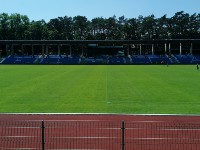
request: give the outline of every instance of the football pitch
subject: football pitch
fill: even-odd
[[[77,65],[73,66],[51,65],[0,65],[0,112],[3,113],[108,113],[141,114],[200,114],[200,71],[197,71],[194,65],[171,65],[168,67],[164,65],[129,65],[131,66],[115,65],[111,66],[107,65]]]

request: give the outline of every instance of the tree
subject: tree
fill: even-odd
[[[65,40],[73,40],[73,22],[72,17],[68,17],[66,16],[63,18],[61,18],[62,25],[63,29],[62,27],[63,31],[63,35],[62,39]]]
[[[189,31],[188,36],[190,38],[194,38],[192,39],[196,38],[200,38],[200,14],[198,14],[194,13],[194,14],[190,16],[190,20],[188,26],[189,30],[188,33]]]
[[[7,13],[3,13],[1,14],[0,15],[0,39],[2,40],[6,40],[10,39],[9,33],[10,35],[9,31],[10,32],[9,24],[10,20],[9,15]]]
[[[153,15],[149,16],[143,18],[143,23],[142,21],[141,27],[144,32],[143,36],[142,34],[142,39],[152,39],[153,35],[156,33],[156,23],[155,16]]]
[[[74,39],[79,40],[84,40],[85,38],[85,36],[87,32],[88,21],[86,17],[84,16],[75,16],[73,19],[74,29],[73,27],[74,33]]]
[[[106,39],[109,40],[116,40],[117,38],[116,34],[117,32],[117,23],[116,16],[112,16],[114,17],[109,17],[109,18],[105,20],[105,24],[106,30],[105,28]]]
[[[190,18],[189,20],[189,15],[188,13],[184,14],[184,11],[182,11],[175,13],[175,15],[171,18],[172,22],[172,30],[173,28],[172,32],[173,30],[172,36],[173,34],[172,38],[176,38],[174,39],[181,38],[188,38],[188,26],[189,22]]]
[[[30,39],[33,40],[43,40],[48,38],[48,30],[46,28],[46,22],[43,20],[39,20],[41,21],[32,21],[30,24],[29,33],[30,35]]]
[[[174,39],[181,38],[200,38],[200,14],[196,14],[189,15],[188,13],[184,13],[184,10],[179,12],[175,13],[173,17],[169,18],[165,15],[159,18],[155,18],[153,14],[145,17],[141,16],[137,18],[131,18],[129,19],[122,16],[118,18],[115,16],[107,18],[98,17],[93,19],[90,21],[84,16],[76,16],[72,18],[67,16],[55,18],[46,23],[44,20],[34,21],[30,22],[29,18],[25,15],[21,15],[16,13],[9,15],[5,13],[0,14],[0,40],[60,40],[120,40],[131,40],[154,39],[165,39],[170,38]]]
[[[11,39],[20,40],[25,39],[26,35],[25,37],[26,30],[27,31],[29,26],[29,22],[30,22],[28,17],[24,15],[16,14],[11,14],[10,19],[10,37]]]
[[[168,20],[167,15],[166,15],[162,16],[162,17],[157,19],[157,24],[156,35],[156,39],[168,39],[170,34],[168,28]]]

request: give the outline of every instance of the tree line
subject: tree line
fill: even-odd
[[[195,13],[191,15],[182,11],[175,13],[172,17],[168,18],[166,14],[159,18],[156,18],[153,14],[148,16],[138,16],[138,18],[127,18],[123,16],[118,18],[115,16],[107,18],[99,17],[88,20],[87,17],[83,16],[68,17],[68,16],[54,18],[47,22],[44,20],[34,21],[30,21],[27,15],[23,15],[16,13],[10,15],[6,13],[0,13],[0,40],[127,40],[168,39],[200,39],[200,14]]]

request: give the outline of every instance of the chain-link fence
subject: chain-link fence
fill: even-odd
[[[0,150],[9,149],[19,150],[23,149],[34,150],[70,149],[99,150],[155,150],[200,150],[200,122],[190,122],[150,121],[128,121],[124,122],[114,121],[92,121],[84,120],[80,121],[74,120],[69,121],[0,121]]]

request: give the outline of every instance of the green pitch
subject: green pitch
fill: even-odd
[[[200,114],[200,71],[196,70],[195,66],[190,65],[176,66],[170,66],[168,67],[164,65],[152,66],[139,66],[135,65],[131,66],[30,66],[0,65],[0,112],[9,113],[45,113],[97,113],[126,113],[149,114]]]

